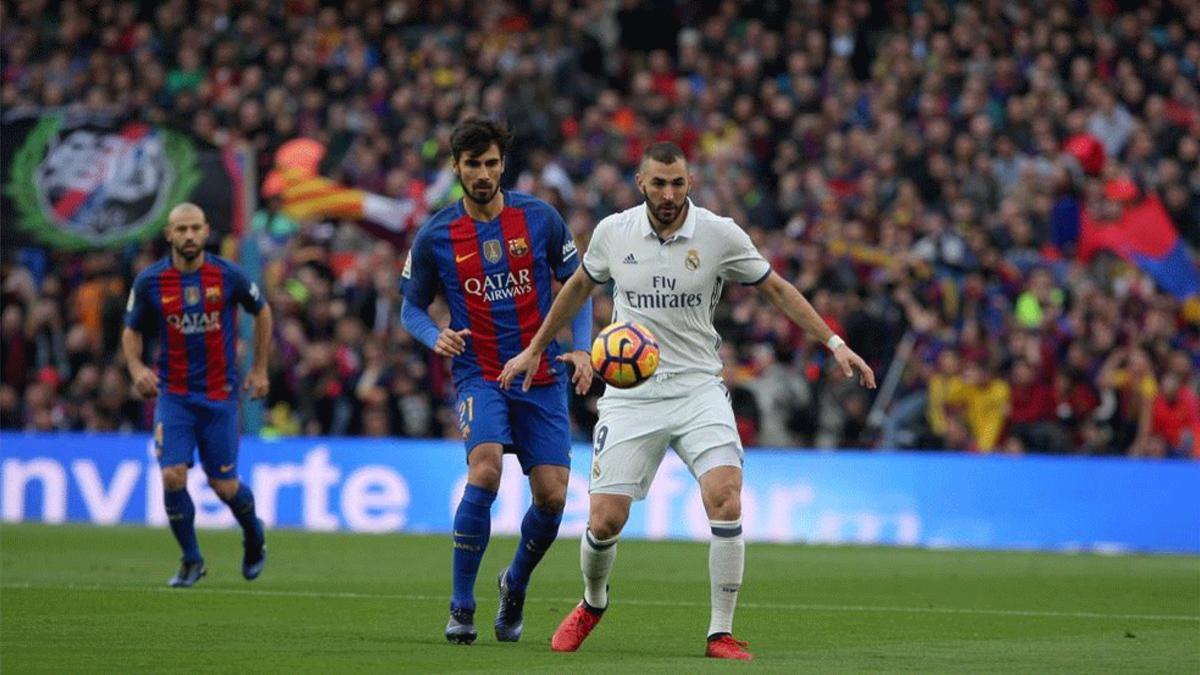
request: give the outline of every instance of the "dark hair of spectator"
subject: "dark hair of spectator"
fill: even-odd
[[[470,117],[460,122],[453,130],[450,141],[453,158],[457,162],[464,151],[471,156],[478,156],[484,154],[490,148],[492,144],[496,144],[502,157],[507,153],[512,140],[512,134],[503,124],[489,119],[478,117]]]

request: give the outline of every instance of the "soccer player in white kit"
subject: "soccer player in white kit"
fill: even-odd
[[[575,651],[597,624],[608,604],[608,578],[615,556],[617,542],[633,500],[644,498],[668,447],[672,447],[697,479],[713,536],[709,556],[712,607],[706,652],[709,657],[751,660],[746,643],[732,637],[732,619],[745,564],[740,511],[743,453],[727,392],[721,379],[720,340],[711,320],[725,280],[756,286],[786,316],[827,345],[846,377],[858,372],[860,383],[875,388],[874,372],[830,328],[794,286],[775,273],[737,223],[693,204],[688,197],[691,181],[685,156],[674,143],[657,143],[647,148],[635,179],[646,203],[604,218],[596,227],[582,265],[559,292],[545,320],[528,347],[506,364],[499,378],[502,388],[524,373],[523,386],[528,389],[543,350],[575,314],[596,285],[613,282],[615,321],[634,321],[647,327],[659,339],[661,361],[654,377],[632,389],[608,388],[599,402],[599,419],[595,428],[588,528],[581,542],[581,566],[585,582],[584,600],[561,622],[550,643],[554,651]]]

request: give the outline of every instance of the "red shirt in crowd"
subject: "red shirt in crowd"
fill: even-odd
[[[1200,401],[1190,387],[1180,387],[1172,402],[1160,391],[1153,402],[1152,415],[1152,433],[1161,436],[1171,447],[1176,448],[1181,444],[1183,431],[1192,430],[1191,454],[1200,459],[1200,444],[1196,441],[1200,433]]]

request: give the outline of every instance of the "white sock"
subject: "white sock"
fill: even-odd
[[[743,577],[745,548],[740,519],[731,521],[722,521],[710,520],[713,536],[710,543],[709,564],[711,591],[711,617],[708,635],[719,633],[732,633],[733,616]]]
[[[607,588],[608,579],[616,554],[616,545],[620,536],[605,540],[595,539],[589,529],[585,533],[581,540],[581,568],[585,582],[584,600],[592,607],[600,609],[606,608],[608,603]]]

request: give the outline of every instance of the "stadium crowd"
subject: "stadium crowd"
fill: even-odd
[[[747,288],[730,288],[717,312],[726,372],[744,441],[752,445],[829,448],[873,447],[1200,458],[1200,302],[1163,293],[1138,267],[1106,254],[1080,260],[1081,213],[1118,213],[1123,199],[1104,187],[1122,179],[1158,196],[1188,246],[1200,247],[1200,6],[1187,0],[832,2],[463,2],[266,0],[142,3],[105,0],[24,1],[0,3],[0,105],[7,112],[58,107],[128,111],[185,128],[214,143],[247,142],[265,177],[282,142],[308,136],[328,147],[322,175],[380,194],[417,201],[426,214],[459,195],[447,178],[449,129],[471,111],[506,120],[518,135],[505,178],[559,208],[583,247],[596,220],[641,201],[631,178],[643,147],[659,139],[678,142],[692,161],[694,201],[743,224],[761,249],[886,381],[876,395],[834,374],[824,352]],[[343,221],[292,221],[268,193],[248,232],[266,257],[264,285],[277,319],[265,433],[454,436],[448,368],[399,328],[398,275],[406,250]],[[120,251],[72,255],[29,249],[4,249],[0,427],[38,429],[148,429],[149,407],[133,397],[117,344],[131,276],[165,250],[156,242]],[[1067,138],[1088,133],[1103,145],[1105,164],[1087,172],[1062,149]],[[596,392],[572,403],[580,439],[590,436]],[[597,301],[597,327],[611,314],[611,302]]]

